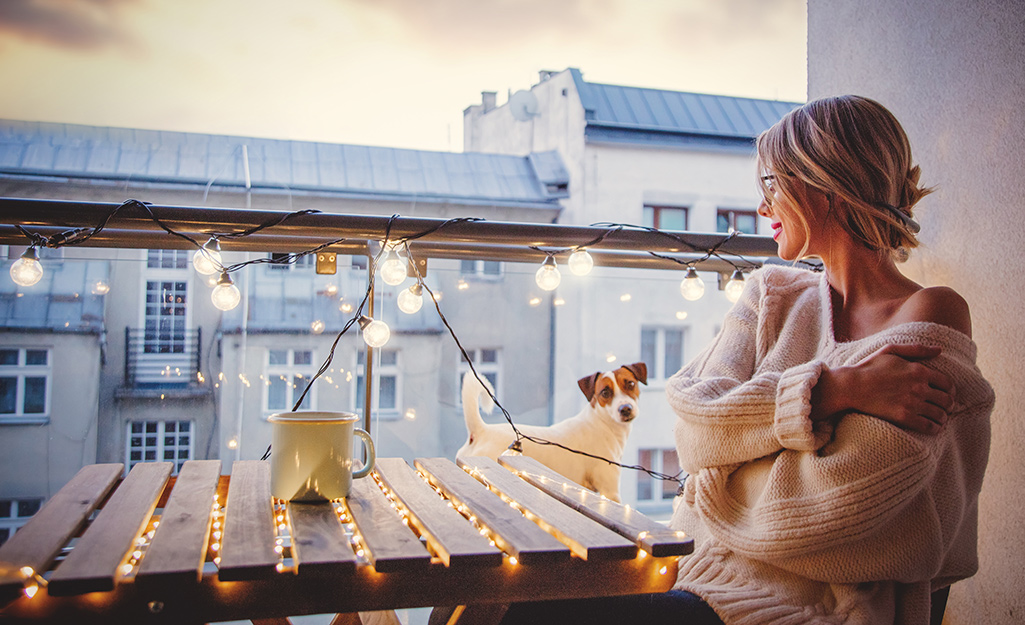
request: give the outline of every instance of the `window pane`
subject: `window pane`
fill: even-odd
[[[48,361],[48,354],[47,350],[26,350],[26,365],[46,365]]]
[[[739,231],[746,234],[756,234],[756,222],[755,215],[748,213],[739,213],[735,215],[735,228]]]
[[[682,367],[683,345],[683,331],[678,329],[667,329],[665,332],[665,362],[664,377],[667,378],[676,373]]]
[[[652,478],[646,473],[641,471],[637,471],[637,498],[639,501],[652,499]],[[639,465],[651,470],[652,456],[652,450],[646,449],[640,449],[638,452]]]
[[[462,260],[460,263],[460,273],[465,274],[472,274],[476,273],[476,261],[472,260]]]
[[[311,364],[312,360],[312,352],[308,350],[304,350],[300,351],[296,351],[294,354],[293,364],[298,365],[307,365]]]
[[[13,377],[0,377],[0,414],[14,414],[16,411],[15,406],[16,400],[17,378]]]
[[[680,471],[676,450],[674,449],[662,450],[662,473],[669,475],[675,475]],[[678,489],[677,483],[672,481],[662,480],[662,491],[661,498],[664,500],[670,500],[675,497]]]
[[[18,356],[19,350],[13,349],[0,349],[0,365],[18,365]]]
[[[365,384],[363,375],[356,376],[356,410],[362,412],[365,402],[364,396]]]
[[[717,215],[716,230],[718,232],[728,232],[730,227],[730,223],[728,214],[724,213],[720,213]]]
[[[492,386],[492,388],[497,396],[499,390],[497,382],[497,373],[493,372],[486,372],[482,374],[488,381]]]
[[[0,500],[0,518],[10,518],[12,515],[12,500]]]
[[[270,365],[287,364],[288,354],[288,350],[269,350],[268,355],[268,362]]]
[[[497,363],[498,358],[497,354],[497,350],[493,349],[481,349],[481,363]]]
[[[381,375],[379,379],[379,408],[382,410],[393,410],[397,408],[397,400],[396,396],[397,382],[396,377],[392,376],[385,376]]]
[[[645,364],[651,377],[656,378],[661,377],[655,365],[657,331],[653,329],[642,329],[641,344],[641,359]]]
[[[654,218],[654,208],[650,206],[644,206],[642,216],[642,226],[649,227],[655,227]]]
[[[686,210],[679,209],[664,208],[660,210],[659,219],[659,224],[658,228],[662,230],[686,230]]]
[[[294,403],[302,394],[306,388],[308,381],[302,375],[297,375],[293,377],[293,390],[292,399],[290,403]],[[299,408],[302,409],[307,410],[311,408],[311,393],[307,394]],[[291,410],[291,405],[287,407]]]
[[[46,377],[26,377],[24,383],[24,413],[29,414],[39,414],[45,412],[46,387]]]
[[[285,410],[287,401],[287,381],[278,376],[269,379],[270,384],[267,388],[267,407],[271,410]]]
[[[483,274],[488,275],[501,275],[501,262],[495,261],[483,261]]]
[[[392,349],[381,350],[380,361],[381,365],[388,365],[392,366],[397,364],[397,356],[398,350]]]

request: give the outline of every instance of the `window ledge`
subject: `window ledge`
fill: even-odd
[[[206,397],[212,394],[212,388],[208,386],[191,385],[187,386],[163,387],[130,387],[122,386],[117,389],[115,395],[116,399],[186,399]]]
[[[4,416],[0,417],[0,425],[45,425],[50,423],[50,416],[40,416],[34,415],[32,416]]]

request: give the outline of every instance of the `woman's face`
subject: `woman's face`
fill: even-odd
[[[793,261],[805,256],[813,256],[824,239],[825,230],[824,226],[829,207],[828,196],[800,181],[792,181],[793,199],[783,194],[775,176],[770,176],[766,180],[770,196],[763,199],[758,208],[759,214],[770,219],[774,239],[778,247],[778,257],[788,261]],[[798,215],[803,217],[810,232],[806,230]]]

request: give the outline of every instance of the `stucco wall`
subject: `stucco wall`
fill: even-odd
[[[1022,368],[1025,357],[1025,325],[1020,310],[1025,298],[1022,210],[1025,199],[1025,166],[1021,154],[1025,138],[1025,4],[1019,0],[983,0],[968,2],[949,0],[810,0],[808,21],[809,99],[839,93],[858,93],[877,99],[893,110],[908,132],[926,184],[937,185],[937,192],[922,202],[922,248],[907,266],[907,273],[927,285],[948,284],[963,294],[971,306],[980,367],[997,393],[989,467],[980,502],[980,571],[975,577],[954,585],[945,623],[1019,624],[1025,614],[1025,574],[1021,562],[1025,549],[1025,484],[1021,448],[1025,435],[1025,421],[1017,409],[1025,403]]]

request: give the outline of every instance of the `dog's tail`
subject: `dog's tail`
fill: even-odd
[[[480,408],[482,407],[485,413],[490,414],[494,408],[494,402],[491,396],[494,392],[492,387],[486,377],[482,377],[481,382],[476,378],[471,370],[464,375],[462,386],[461,396],[467,428],[471,436],[484,427],[485,423],[482,418]]]

